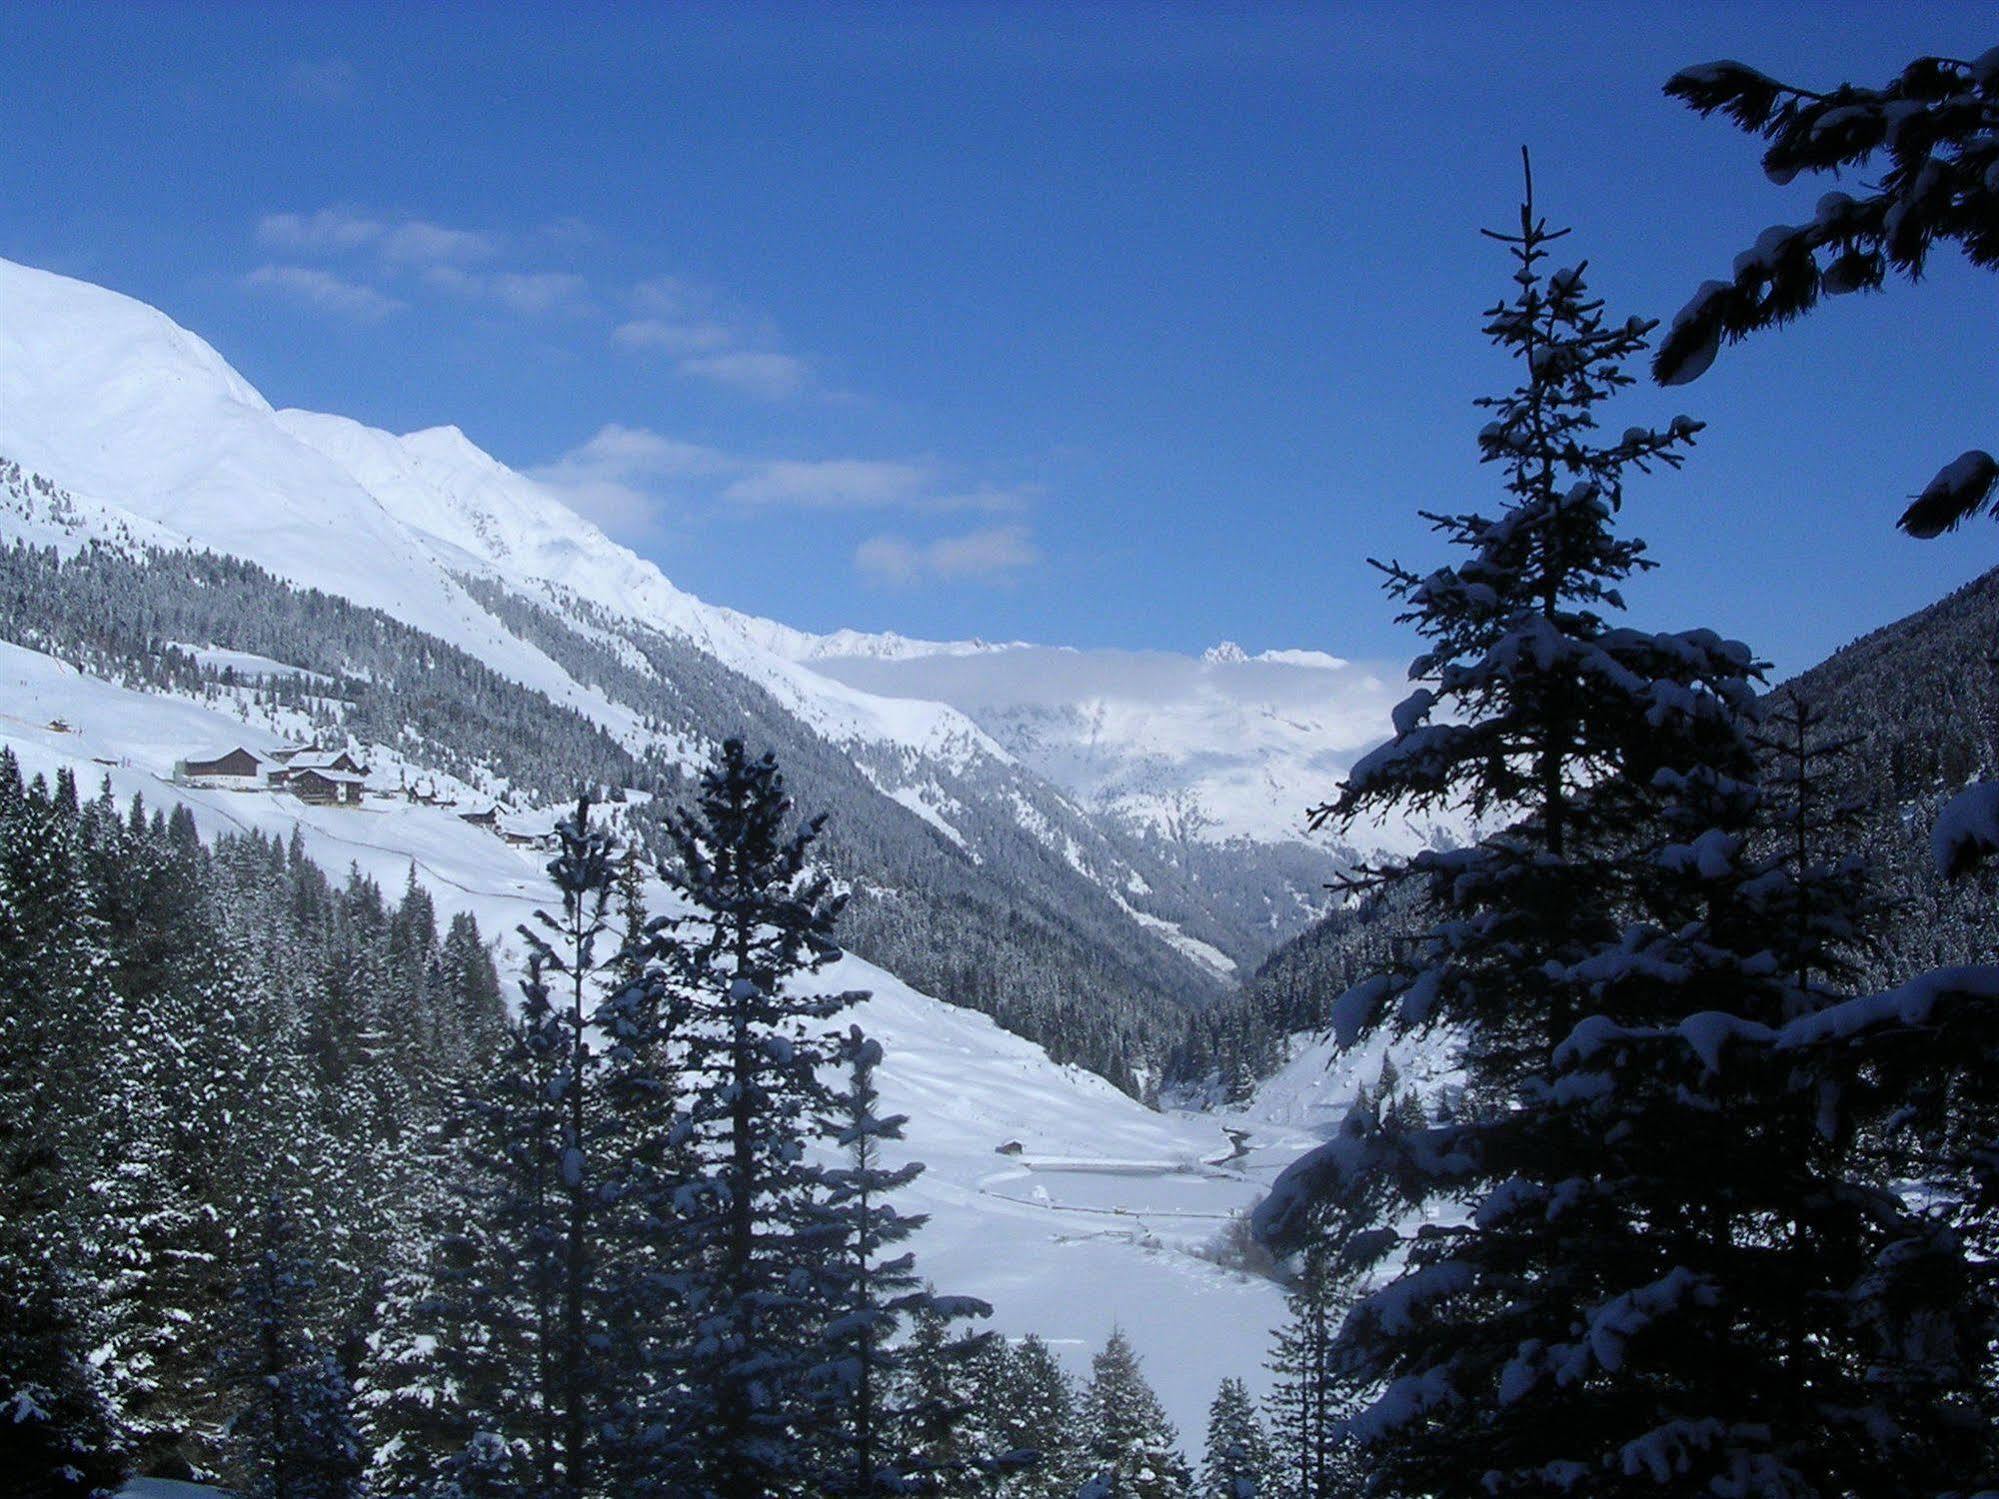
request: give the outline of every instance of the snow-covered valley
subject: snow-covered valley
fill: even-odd
[[[851,634],[816,638],[702,603],[449,428],[396,437],[335,417],[274,410],[208,346],[152,309],[78,282],[0,262],[0,456],[14,464],[0,490],[0,537],[72,556],[95,545],[132,557],[211,550],[390,616],[590,724],[636,765],[685,774],[732,726],[693,714],[673,722],[633,681],[685,696],[695,671],[766,694],[787,761],[809,753],[849,778],[832,792],[876,797],[894,835],[957,869],[967,891],[1045,900],[1119,941],[1140,981],[1193,1001],[1231,981],[1310,915],[1333,855],[1302,837],[1302,807],[1385,730],[1388,690],[1373,672],[1310,653],[1131,658],[1023,647],[938,646]],[[910,1152],[930,1166],[909,1197],[932,1220],[917,1243],[924,1272],[942,1288],[990,1298],[1003,1331],[1042,1333],[1078,1371],[1115,1325],[1132,1337],[1184,1438],[1194,1439],[1218,1378],[1233,1373],[1259,1388],[1280,1288],[1206,1257],[1272,1177],[1336,1115],[1340,1101],[1292,1078],[1268,1114],[1160,1113],[989,1019],[850,954],[831,977],[872,993],[858,1019],[886,1048],[886,1102],[911,1115]],[[315,734],[351,661],[288,661],[224,630],[173,643],[205,676],[199,690],[102,680],[51,654],[0,640],[0,738],[31,776],[69,768],[84,787],[190,809],[201,832],[300,833],[310,857],[334,875],[354,867],[390,890],[414,873],[444,913],[471,912],[511,977],[524,956],[514,929],[551,898],[542,851],[512,845],[461,814],[493,806],[547,824],[554,802],[461,752],[446,771],[433,744],[405,733],[352,741],[373,770],[360,806],[316,806],[283,791],[186,784],[175,763],[241,746],[259,753]],[[280,705],[270,686],[286,678],[326,697]],[[635,816],[649,795],[632,789],[609,810]],[[798,775],[808,805],[829,788]]]
[[[931,1215],[915,1244],[923,1272],[941,1288],[990,1299],[998,1328],[1013,1336],[1037,1331],[1079,1372],[1115,1325],[1127,1330],[1184,1437],[1194,1439],[1218,1378],[1235,1373],[1261,1387],[1268,1332],[1283,1312],[1278,1285],[1206,1259],[1231,1217],[1248,1211],[1269,1181],[1336,1113],[1335,1106],[1298,1108],[1288,1089],[1278,1116],[1153,1112],[1080,1067],[1055,1065],[1041,1048],[999,1029],[989,1018],[923,994],[851,955],[827,974],[828,987],[870,991],[854,1018],[886,1048],[883,1083],[887,1106],[910,1115],[908,1154],[929,1168],[907,1195],[910,1209]],[[87,790],[106,779],[121,802],[137,794],[156,807],[187,805],[204,835],[255,829],[284,840],[297,828],[312,859],[333,873],[356,867],[386,888],[399,888],[412,868],[445,914],[469,910],[499,940],[503,971],[517,971],[522,956],[515,928],[552,899],[542,853],[508,844],[449,809],[382,797],[355,809],[312,806],[281,792],[227,790],[174,783],[173,764],[187,746],[244,739],[244,724],[223,706],[103,683],[41,654],[0,643],[0,738],[33,777],[69,768]],[[1225,1127],[1250,1131],[1251,1154],[1235,1160]]]

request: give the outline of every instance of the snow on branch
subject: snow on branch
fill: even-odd
[[[1987,781],[1965,787],[1944,806],[1933,827],[1931,837],[1932,858],[1938,873],[1945,878],[1956,878],[1974,870],[1999,851],[1999,782]]]

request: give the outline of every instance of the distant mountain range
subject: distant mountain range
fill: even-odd
[[[446,762],[461,779],[525,807],[567,795],[562,772],[595,774],[640,809],[672,798],[723,735],[740,732],[778,751],[804,804],[835,811],[830,857],[856,893],[850,936],[859,950],[921,987],[970,1003],[1135,1089],[1192,1008],[1209,1003],[1320,910],[1324,883],[1348,852],[1307,838],[1302,815],[1385,730],[1392,689],[1370,670],[1318,652],[1214,649],[1202,657],[803,632],[702,602],[451,426],[397,436],[340,417],[274,408],[212,348],[153,308],[99,287],[0,261],[0,458],[19,470],[0,502],[0,534],[77,555],[107,549],[153,575],[138,591],[211,637],[179,642],[205,652],[247,651],[350,686],[338,721],[395,742],[409,771]],[[163,586],[159,558],[206,553],[255,565],[232,616]],[[507,686],[479,685],[480,714],[440,712],[412,662],[428,643]],[[47,650],[84,649],[51,633],[53,619],[88,634],[92,622],[50,601],[31,616]],[[316,636],[306,625],[314,590],[362,611]],[[1381,828],[1378,841],[1404,847],[1428,829]],[[61,511],[32,501],[38,485],[61,491]],[[24,574],[22,589],[81,585]]]

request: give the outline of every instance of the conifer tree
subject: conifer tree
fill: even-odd
[[[882,1058],[881,1046],[852,1025],[840,1040],[837,1059],[845,1068],[846,1082],[820,1132],[846,1155],[843,1166],[827,1174],[823,1213],[836,1232],[827,1272],[832,1288],[830,1315],[821,1332],[821,1362],[815,1371],[819,1438],[832,1452],[820,1489],[832,1494],[891,1494],[918,1482],[947,1484],[970,1466],[965,1453],[949,1445],[973,1402],[954,1389],[935,1389],[946,1361],[963,1361],[973,1349],[962,1340],[952,1341],[945,1331],[954,1317],[991,1313],[984,1303],[938,1296],[921,1286],[910,1251],[895,1252],[926,1220],[898,1210],[889,1198],[920,1175],[921,1163],[886,1164],[882,1144],[900,1141],[907,1116],[879,1116],[875,1071]],[[895,1335],[911,1315],[918,1334],[901,1347]]]
[[[619,959],[619,977],[629,982],[641,978],[651,946],[651,937],[644,885],[645,869],[637,843],[627,845],[619,862],[615,891],[616,913],[622,938]]]
[[[682,1032],[690,1012],[687,997],[673,989],[642,907],[625,903],[626,942],[604,968],[605,991],[592,1020],[605,1042],[597,1140],[606,1229],[600,1294],[605,1397],[599,1417],[605,1482],[624,1495],[671,1494],[680,1453],[672,1391],[692,1269],[683,1216],[697,1171],[682,1073]],[[623,867],[637,868],[629,854]]]
[[[106,793],[76,816],[60,814],[78,830],[88,917],[104,950],[105,1003],[100,1057],[103,1170],[94,1185],[88,1239],[97,1267],[96,1297],[107,1332],[97,1358],[106,1370],[137,1466],[192,1469],[199,1441],[183,1430],[183,1408],[196,1403],[191,1391],[210,1384],[222,1285],[220,1225],[201,1197],[213,1164],[195,1153],[211,1141],[216,1079],[193,1070],[196,1036],[212,1022],[203,1010],[205,957],[192,866],[200,854],[138,822],[130,827]]]
[[[401,1428],[396,1462],[464,1486],[499,1483],[501,1471],[517,1473],[544,1495],[583,1495],[609,1485],[634,1496],[666,1482],[661,1364],[679,1249],[670,1204],[680,1185],[665,1168],[677,1126],[671,1079],[661,1071],[675,1011],[656,975],[620,978],[618,954],[603,955],[615,863],[613,845],[584,802],[557,826],[560,850],[548,867],[562,904],[521,931],[530,948],[520,1014],[483,1075],[473,1078],[446,1147],[457,1189],[435,1205],[431,1241],[398,1290],[406,1325],[379,1348],[378,1420]],[[434,1339],[448,1400],[411,1360],[413,1341]]]
[[[1030,1333],[1013,1345],[997,1339],[980,1357],[978,1385],[984,1424],[996,1453],[1006,1456],[1033,1453],[1034,1463],[1014,1463],[998,1475],[997,1493],[1029,1499],[1069,1499],[1086,1476],[1077,1431],[1076,1394],[1069,1376],[1043,1339]]]
[[[1327,1257],[1315,1247],[1304,1256],[1304,1264],[1287,1294],[1287,1320],[1276,1332],[1269,1366],[1275,1378],[1269,1405],[1270,1492],[1305,1499],[1341,1499],[1359,1493],[1360,1462],[1342,1424],[1356,1406],[1356,1390],[1335,1356],[1339,1314],[1339,1287],[1325,1263]]]
[[[109,1387],[94,1359],[108,1330],[98,1304],[101,1269],[89,1251],[98,1218],[86,1190],[97,1163],[99,1073],[92,1062],[108,1021],[102,950],[93,942],[73,821],[41,780],[24,787],[12,751],[0,749],[0,1305],[8,1309],[0,1321],[0,1470],[55,1496],[107,1493],[122,1479],[127,1464]]]
[[[498,1043],[507,1012],[492,954],[482,938],[476,918],[470,912],[457,912],[448,925],[439,956],[442,978],[459,1037],[458,1052],[469,1061],[487,1056]]]
[[[792,806],[773,758],[754,759],[732,738],[702,777],[695,808],[678,811],[670,829],[678,859],[669,874],[691,911],[662,924],[661,956],[690,1013],[685,1048],[689,1145],[702,1175],[682,1193],[685,1262],[692,1268],[686,1309],[692,1322],[676,1373],[675,1431],[694,1491],[741,1499],[805,1482],[810,1468],[811,1372],[819,1363],[819,1329],[841,1293],[831,1272],[842,1231],[822,1210],[829,1176],[802,1151],[814,1122],[838,1108],[823,1072],[837,1057],[838,1039],[826,1023],[860,996],[808,992],[803,985],[840,955],[830,933],[844,901],[807,862],[824,817],[790,827]]]
[[[520,929],[533,954],[530,983],[550,991],[549,1008],[557,1040],[551,1110],[555,1124],[553,1183],[560,1227],[552,1271],[554,1318],[548,1390],[563,1493],[580,1495],[590,1490],[592,1400],[600,1394],[601,1371],[595,1367],[591,1297],[601,1249],[596,1236],[600,1163],[591,1160],[593,1093],[601,1068],[588,1031],[595,1007],[591,984],[597,966],[596,945],[605,933],[612,876],[609,836],[590,826],[588,799],[558,831],[562,846],[549,870],[561,898],[560,914],[536,913],[554,941],[529,926]]]
[[[1091,1378],[1082,1395],[1082,1419],[1092,1477],[1104,1499],[1181,1499],[1191,1491],[1192,1475],[1177,1448],[1176,1438],[1156,1394],[1144,1378],[1137,1356],[1121,1330],[1114,1328],[1104,1348],[1093,1357]]]
[[[1526,365],[1480,445],[1509,475],[1506,511],[1441,522],[1473,558],[1425,578],[1392,568],[1390,585],[1433,646],[1411,673],[1431,683],[1396,711],[1396,738],[1362,761],[1326,817],[1339,822],[1393,800],[1427,805],[1455,797],[1511,820],[1470,848],[1422,855],[1377,877],[1420,881],[1436,916],[1410,966],[1355,988],[1334,1009],[1341,1034],[1447,1025],[1465,1038],[1467,1108],[1431,1128],[1356,1109],[1337,1138],[1290,1170],[1257,1216],[1280,1247],[1314,1245],[1313,1219],[1331,1223],[1330,1263],[1358,1293],[1333,1349],[1337,1371],[1367,1397],[1340,1428],[1359,1441],[1372,1483],[1388,1494],[1603,1491],[1665,1483],[1772,1492],[1866,1492],[1949,1470],[1951,1443],[1922,1428],[1921,1399],[1883,1399],[1844,1308],[1844,1293],[1913,1223],[1870,1187],[1841,1177],[1816,1129],[1811,1076],[1760,1061],[1784,1020],[1817,1002],[1776,958],[1808,883],[1829,903],[1844,888],[1766,852],[1748,651],[1701,630],[1660,636],[1608,626],[1619,583],[1643,559],[1609,530],[1625,468],[1676,461],[1695,424],[1595,443],[1594,406],[1621,386],[1649,324],[1607,324],[1576,271],[1544,271],[1551,239],[1528,206],[1511,244],[1519,292],[1492,314],[1488,332]],[[1464,1221],[1397,1230],[1410,1208],[1445,1201],[1470,1204]]]
[[[348,1381],[311,1326],[314,1274],[299,1241],[299,1227],[281,1195],[270,1197],[257,1225],[257,1246],[239,1290],[238,1336],[225,1361],[225,1378],[242,1393],[229,1432],[239,1491],[249,1499],[359,1499],[366,1460],[350,1411]]]
[[[907,1454],[904,1464],[906,1479],[926,1491],[953,1494],[985,1492],[988,1478],[1015,1466],[984,1426],[978,1387],[978,1357],[994,1335],[961,1335],[952,1326],[961,1317],[989,1315],[990,1307],[969,1298],[943,1297],[927,1290],[914,1307],[909,1337],[897,1353],[897,1422]]]
[[[494,1200],[495,1163],[502,1151],[489,1132],[490,1117],[467,1098],[440,1127],[423,1162],[423,1176],[436,1185],[420,1194],[411,1241],[393,1266],[376,1304],[357,1383],[358,1402],[370,1453],[369,1492],[385,1497],[428,1495],[497,1471],[487,1435],[506,1451],[510,1475],[515,1445],[496,1433],[520,1430],[529,1361],[519,1335],[519,1307],[508,1301],[507,1258],[484,1211]]]
[[[1239,1378],[1224,1379],[1211,1406],[1201,1481],[1202,1499],[1268,1499],[1275,1494],[1275,1465],[1264,1430],[1248,1390]]]
[[[1505,1110],[1535,1086],[1553,1050],[1594,1006],[1586,962],[1618,941],[1627,841],[1654,813],[1653,773],[1666,747],[1747,691],[1748,654],[1701,633],[1671,638],[1612,628],[1603,613],[1620,606],[1619,584],[1645,564],[1640,545],[1612,533],[1626,470],[1679,462],[1699,425],[1682,419],[1663,432],[1634,428],[1612,445],[1593,442],[1596,406],[1631,380],[1620,366],[1644,347],[1645,321],[1610,322],[1577,268],[1548,271],[1554,232],[1532,212],[1531,194],[1507,243],[1518,268],[1515,297],[1489,311],[1487,335],[1524,365],[1518,386],[1480,403],[1496,415],[1480,434],[1482,459],[1503,469],[1509,503],[1499,515],[1429,516],[1470,558],[1427,575],[1390,565],[1387,586],[1431,645],[1410,670],[1424,685],[1395,711],[1396,737],[1356,765],[1338,800],[1314,813],[1319,822],[1343,825],[1389,802],[1423,808],[1461,803],[1479,818],[1504,813],[1513,825],[1467,848],[1431,852],[1362,876],[1369,888],[1421,882],[1439,915],[1410,965],[1364,984],[1339,1001],[1334,1020],[1344,1042],[1384,1022],[1405,1030],[1446,1025],[1467,1036],[1466,1065],[1475,1104]],[[1380,1192],[1382,1172],[1340,1169],[1349,1158],[1395,1147],[1372,1111],[1355,1111],[1340,1141],[1300,1163],[1258,1215],[1265,1229],[1294,1209],[1314,1158],[1348,1191]],[[1477,1276],[1453,1260],[1459,1237],[1439,1234],[1409,1249],[1404,1279],[1463,1290]],[[1363,1385],[1422,1378],[1427,1347],[1360,1360]],[[1401,1245],[1395,1233],[1350,1232],[1339,1270],[1356,1275]],[[1461,1473],[1473,1457],[1428,1441],[1410,1445],[1411,1463]],[[1385,1205],[1345,1202],[1348,1224],[1375,1227]],[[1376,1406],[1410,1422],[1427,1420],[1427,1406],[1381,1398]],[[1465,1382],[1453,1356],[1439,1351],[1436,1382]],[[1429,1165],[1438,1174],[1471,1169],[1449,1155]],[[1351,1326],[1370,1326],[1366,1300]]]

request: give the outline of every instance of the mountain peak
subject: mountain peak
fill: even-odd
[[[1245,662],[1251,659],[1240,645],[1230,640],[1225,640],[1203,652],[1202,659],[1207,662],[1220,664],[1225,663],[1229,664]]]
[[[435,458],[445,458],[499,468],[499,463],[475,443],[456,424],[445,424],[413,431],[404,435],[398,440],[409,451]]]

